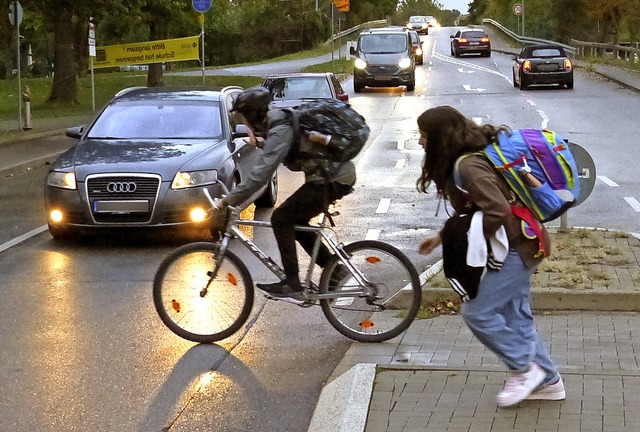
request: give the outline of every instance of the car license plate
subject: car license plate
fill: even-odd
[[[476,46],[479,45],[479,42],[469,42],[469,46],[470,45]]]
[[[543,71],[554,71],[558,70],[558,65],[556,64],[540,64],[542,65],[538,65],[538,70]]]
[[[378,75],[380,76],[375,76],[374,79],[376,81],[391,81],[392,77],[389,75]]]
[[[95,214],[96,213],[132,213],[149,212],[149,200],[114,200],[104,201],[96,200],[93,204]]]

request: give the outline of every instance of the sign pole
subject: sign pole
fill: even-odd
[[[204,47],[205,49],[204,37],[205,39],[204,25],[205,17],[203,13],[200,14],[201,30],[201,44],[202,62],[201,60],[202,66],[202,81],[203,87],[205,84],[205,52]]]

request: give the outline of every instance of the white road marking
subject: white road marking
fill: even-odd
[[[477,125],[479,126],[482,125],[483,120],[482,117],[472,117],[472,121]]]
[[[542,117],[541,128],[546,130],[549,120],[548,116],[541,110],[537,110],[537,111],[540,115]]]
[[[381,200],[380,198],[379,204],[375,212],[376,214],[380,214],[387,213],[390,206],[390,199],[386,198],[382,198]]]
[[[535,102],[531,100],[527,100],[527,104],[528,102],[531,106],[535,106]]]
[[[366,240],[377,240],[379,237],[381,233],[381,230],[379,229],[369,229],[367,232],[365,239]]]
[[[635,198],[631,197],[624,197],[625,201],[637,212],[640,212],[640,202],[638,202]]]
[[[486,91],[486,89],[480,88],[471,88],[471,86],[469,85],[463,85],[463,88],[468,91],[471,91],[482,92]]]
[[[407,140],[402,139],[397,141],[397,149],[401,151],[405,149],[405,141]]]
[[[39,227],[3,244],[0,247],[0,253],[18,244],[27,240],[32,237],[41,233],[49,229],[47,225],[42,225],[44,226]]]
[[[457,72],[463,73],[467,73],[471,74],[476,72],[475,71],[469,70],[463,70],[465,69],[461,67],[457,69],[459,71]]]
[[[394,167],[394,169],[401,169],[405,167],[406,163],[406,159],[402,158],[404,159],[399,159],[396,163]]]
[[[597,176],[598,180],[599,179],[607,185],[611,187],[618,187],[619,185],[607,177],[605,176]]]

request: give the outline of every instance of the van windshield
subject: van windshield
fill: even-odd
[[[388,54],[405,52],[408,50],[407,43],[407,37],[405,33],[398,33],[396,34],[376,34],[362,35],[360,39],[360,51],[364,53],[377,54]]]

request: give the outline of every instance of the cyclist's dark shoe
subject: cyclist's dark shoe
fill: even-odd
[[[337,289],[341,288],[345,281],[351,274],[349,270],[342,264],[338,264],[335,268],[330,278],[328,287],[329,291],[334,291]]]
[[[298,304],[304,303],[305,299],[304,298],[302,287],[295,289],[285,280],[276,283],[266,284],[256,284],[257,288],[265,293],[271,298],[288,301]]]

